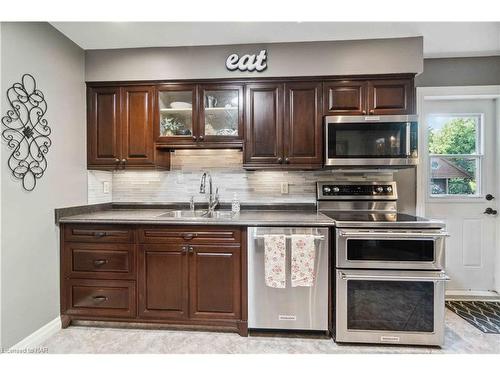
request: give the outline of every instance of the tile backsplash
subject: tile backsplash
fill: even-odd
[[[323,170],[319,171],[247,171],[242,168],[242,152],[237,150],[176,150],[172,155],[170,171],[121,171],[109,172],[89,171],[89,203],[99,203],[108,198],[115,202],[187,202],[193,195],[196,202],[205,202],[204,196],[199,193],[200,179],[203,171],[210,171],[215,186],[219,187],[220,201],[225,202],[231,201],[235,192],[242,202],[253,202],[286,203],[291,202],[314,203],[316,198],[316,181],[328,179],[345,180],[392,180],[394,174],[390,171],[359,172]],[[112,194],[109,198],[102,196],[102,182],[112,176]],[[288,194],[281,194],[281,183],[288,183]]]

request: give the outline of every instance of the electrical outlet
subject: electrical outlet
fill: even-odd
[[[289,192],[289,186],[287,182],[282,182],[281,185],[281,194],[288,194]]]
[[[109,194],[110,192],[110,185],[109,181],[104,181],[102,185],[103,189],[103,193],[105,194]]]

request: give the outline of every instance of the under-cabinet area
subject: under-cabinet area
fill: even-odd
[[[246,246],[244,241],[246,229],[232,227],[178,226],[103,225],[61,224],[61,315],[64,326],[68,326],[72,320],[92,320],[198,326],[236,331],[241,335],[247,335],[246,294]]]

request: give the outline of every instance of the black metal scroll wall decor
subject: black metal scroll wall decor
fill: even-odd
[[[47,161],[46,156],[52,143],[49,137],[52,131],[44,117],[48,107],[43,94],[36,86],[36,82],[32,74],[24,74],[20,82],[14,83],[7,91],[7,98],[10,108],[2,119],[2,137],[12,151],[8,161],[8,165],[14,177],[21,180],[23,188],[28,191],[32,191],[36,186],[37,179],[42,177],[47,167]]]

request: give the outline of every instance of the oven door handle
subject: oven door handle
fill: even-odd
[[[404,232],[355,232],[339,231],[338,235],[341,237],[366,238],[398,239],[405,238],[403,239],[412,238],[431,238],[450,237],[449,232],[429,233],[424,232],[420,233]]]
[[[372,275],[349,275],[343,272],[340,272],[340,276],[342,280],[372,280],[395,281],[446,281],[450,280],[450,277],[443,273],[439,276],[435,277],[415,276],[394,276]]]

